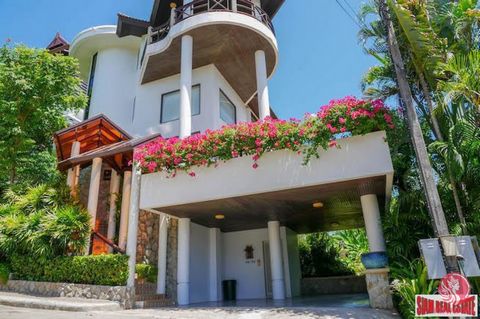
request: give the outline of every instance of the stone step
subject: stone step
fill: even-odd
[[[164,294],[142,294],[138,295],[138,293],[135,298],[136,301],[142,301],[161,300],[165,300],[166,298]]]
[[[153,308],[166,307],[170,307],[175,306],[175,303],[169,299],[167,298],[162,299],[164,300],[154,300],[136,301],[135,304],[135,308],[140,309]]]
[[[137,283],[135,286],[135,290],[136,294],[140,295],[145,294],[156,294],[157,285],[154,283]]]

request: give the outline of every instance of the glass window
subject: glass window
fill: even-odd
[[[88,84],[87,91],[88,102],[84,114],[84,120],[88,119],[90,107],[92,93],[96,67],[97,57],[97,53],[95,53],[92,58],[91,66]]]
[[[234,105],[223,92],[223,91],[220,90],[220,117],[224,122],[228,124],[232,124],[236,123],[236,109]]]
[[[161,123],[177,120],[179,119],[180,112],[179,108],[180,104],[180,91],[176,90],[162,95],[161,108]],[[200,114],[200,85],[192,86],[191,105],[191,110],[192,116]]]

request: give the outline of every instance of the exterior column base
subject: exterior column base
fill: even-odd
[[[369,269],[364,272],[365,274],[366,281],[370,304],[371,308],[386,309],[393,309],[393,304],[391,291],[389,281],[389,268],[380,268],[378,269]]]
[[[188,305],[189,303],[189,283],[178,283],[177,286],[177,301],[178,305],[182,306],[183,305]]]
[[[276,300],[284,300],[285,298],[285,284],[283,279],[273,279],[272,282],[273,299]]]

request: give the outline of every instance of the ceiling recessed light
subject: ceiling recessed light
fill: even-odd
[[[323,202],[319,201],[315,202],[311,205],[315,208],[322,208],[324,206]]]
[[[222,214],[216,214],[215,217],[215,219],[220,220],[224,219],[226,217]]]

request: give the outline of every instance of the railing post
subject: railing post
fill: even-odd
[[[151,44],[152,43],[153,31],[153,27],[151,26],[150,25],[147,29],[147,44]]]
[[[172,2],[171,1],[170,6],[171,10],[170,23],[171,28],[175,23],[176,17],[175,18],[176,12],[176,3]]]
[[[231,0],[231,4],[232,10],[233,12],[237,12],[237,0]]]

